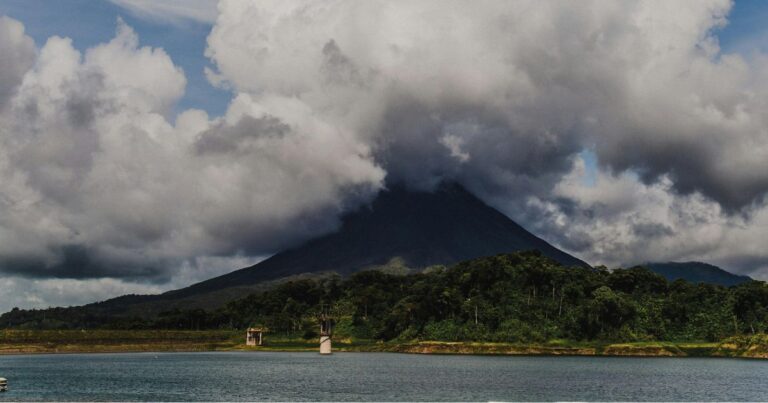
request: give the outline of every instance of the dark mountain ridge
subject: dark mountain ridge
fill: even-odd
[[[700,262],[668,262],[666,263],[647,263],[643,265],[649,269],[663,276],[670,281],[682,279],[692,283],[702,283],[729,286],[737,285],[754,280],[747,276],[734,274],[716,266]]]

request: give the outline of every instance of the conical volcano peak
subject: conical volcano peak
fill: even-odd
[[[431,191],[414,190],[402,184],[393,184],[382,190],[372,202],[344,215],[341,226],[336,232],[313,239],[297,247],[281,252],[258,264],[192,286],[179,292],[207,291],[230,287],[250,285],[259,282],[303,273],[326,272],[332,271],[344,275],[374,267],[382,266],[395,259],[413,269],[419,269],[438,264],[447,265],[479,257],[526,250],[538,250],[544,255],[566,266],[588,266],[584,262],[558,249],[534,235],[454,182],[442,182]]]

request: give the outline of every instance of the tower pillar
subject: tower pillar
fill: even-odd
[[[332,354],[332,342],[333,320],[329,317],[323,314],[320,319],[320,354],[326,355],[328,354]]]

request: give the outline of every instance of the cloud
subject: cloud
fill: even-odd
[[[220,1],[205,53],[216,67],[206,71],[211,82],[234,92],[226,113],[217,119],[194,109],[171,115],[187,84],[185,75],[162,49],[142,46],[138,35],[120,20],[113,39],[80,53],[67,38],[53,37],[36,50],[19,22],[0,18],[0,48],[8,54],[0,74],[0,271],[7,275],[86,282],[107,278],[127,283],[168,284],[197,281],[220,271],[203,268],[219,258],[237,265],[334,229],[341,213],[366,202],[388,183],[400,182],[426,189],[443,180],[458,181],[535,232],[592,262],[616,265],[650,260],[695,259],[725,264],[744,272],[763,273],[767,257],[759,246],[767,220],[768,171],[764,169],[768,144],[766,56],[758,54],[748,59],[720,51],[714,33],[724,25],[731,3],[725,0],[690,2],[639,1],[559,3],[532,1],[496,2],[423,1],[407,3],[339,1],[333,2]],[[133,11],[166,18],[182,18],[176,3],[119,2]],[[598,166],[595,181],[584,182],[583,150],[594,151]]]
[[[762,167],[767,156],[765,108],[768,93],[764,55],[748,59],[721,52],[714,33],[725,25],[731,2],[714,0],[703,2],[582,2],[571,4],[533,2],[480,2],[469,9],[460,2],[426,1],[409,4],[337,2],[331,4],[221,1],[218,20],[210,35],[207,53],[218,69],[209,73],[212,82],[255,97],[301,99],[314,113],[347,130],[372,147],[374,159],[387,173],[387,179],[427,188],[444,179],[457,180],[544,236],[592,261],[617,265],[649,260],[705,257],[716,262],[730,252],[722,244],[723,234],[735,234],[742,225],[757,231],[748,215],[761,216],[768,187],[768,173]],[[571,180],[584,149],[594,150],[600,167],[600,186],[589,188]],[[731,250],[746,249],[730,243]]]
[[[528,199],[530,219],[537,222],[537,230],[570,247],[592,263],[612,266],[636,264],[648,261],[685,260],[709,260],[717,254],[729,228],[737,225],[740,219],[724,215],[718,204],[698,194],[683,196],[672,191],[672,182],[667,178],[651,185],[645,185],[635,174],[624,174],[617,176],[602,172],[597,175],[593,184],[585,184],[583,178],[586,174],[584,163],[578,158],[573,171],[564,177],[553,189],[553,197],[548,200],[533,198]]]
[[[606,3],[589,1],[570,5],[533,2],[484,2],[468,11],[460,2],[421,2],[417,4],[270,2],[256,4],[224,0],[209,39],[208,54],[219,70],[210,74],[212,80],[256,96],[300,97],[310,107],[374,145],[375,156],[391,177],[427,187],[444,178],[460,179],[476,189],[490,193],[515,188],[515,193],[545,195],[570,167],[574,156],[586,146],[594,149],[602,166],[617,173],[635,171],[647,185],[668,177],[673,191],[682,194],[701,193],[733,212],[761,203],[768,187],[768,173],[760,167],[768,155],[763,139],[767,126],[763,113],[766,97],[765,56],[748,62],[739,56],[720,53],[713,31],[723,26],[731,4],[727,0],[669,4],[656,1]]]
[[[762,244],[768,224],[768,208],[763,207],[754,211],[748,216],[726,214],[719,204],[699,194],[681,195],[671,190],[672,181],[665,177],[653,184],[646,184],[636,175],[629,173],[616,176],[601,171],[590,185],[583,180],[587,173],[583,160],[578,158],[572,172],[562,178],[553,191],[553,197],[547,200],[532,197],[528,201],[527,218],[535,231],[575,252],[580,256],[594,264],[604,264],[610,267],[633,265],[656,261],[704,261],[760,279],[768,279],[768,253]]]
[[[385,172],[373,162],[368,146],[317,116],[300,101],[283,98],[255,100],[247,94],[238,95],[223,118],[211,119],[202,111],[187,110],[170,121],[169,112],[184,92],[186,77],[162,49],[140,46],[137,34],[119,19],[114,39],[80,53],[67,38],[51,37],[40,50],[34,64],[26,72],[0,121],[0,179],[5,185],[0,191],[0,273],[39,278],[95,279],[109,278],[156,283],[170,283],[198,259],[247,255],[251,261],[317,233],[335,228],[340,210],[369,198],[380,187]]]
[[[144,0],[109,0],[113,3],[131,12],[141,18],[178,24],[188,21],[192,21],[209,24],[215,21],[217,13],[216,4],[217,0],[166,0],[162,1]]]
[[[5,16],[0,16],[0,52],[3,56],[0,60],[0,111],[4,107],[7,101],[12,98],[19,85],[24,74],[31,67],[34,62],[36,52],[33,40],[24,34],[24,26],[19,22]]]

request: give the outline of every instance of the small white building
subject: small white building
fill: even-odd
[[[266,328],[256,327],[248,328],[246,332],[246,346],[263,346],[263,335],[266,331]]]

